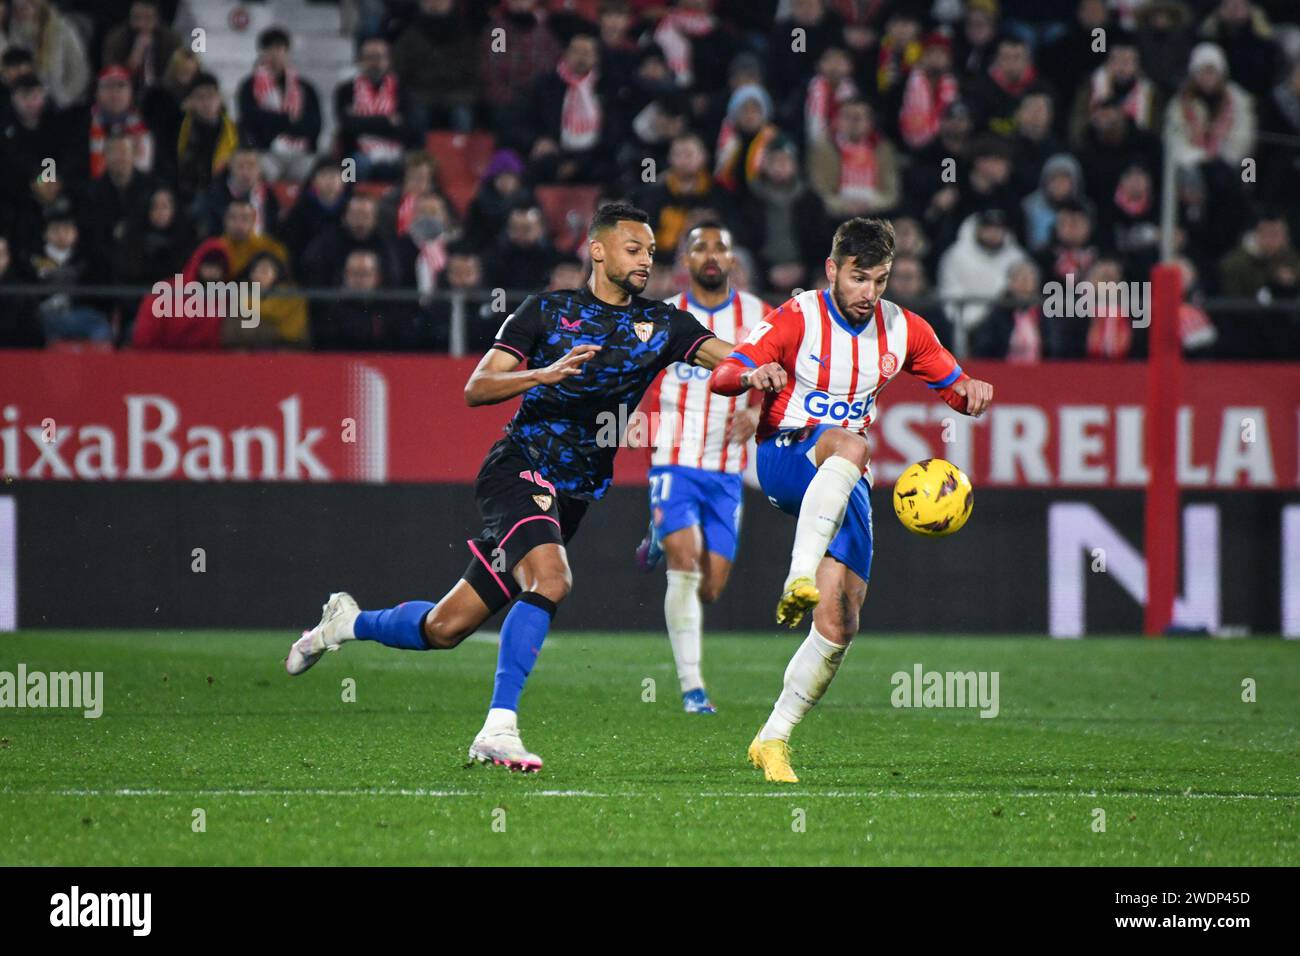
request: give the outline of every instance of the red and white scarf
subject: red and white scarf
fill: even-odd
[[[877,195],[878,177],[878,168],[876,150],[880,140],[879,132],[873,130],[864,142],[852,143],[837,135],[836,143],[840,158],[839,197],[845,199],[875,199]]]
[[[1121,102],[1122,111],[1129,116],[1139,128],[1149,129],[1152,122],[1152,110],[1153,98],[1151,84],[1143,79],[1137,79]],[[1098,104],[1109,99],[1114,91],[1113,85],[1107,71],[1100,67],[1093,72],[1090,87],[1090,106],[1095,109]]]
[[[363,73],[354,78],[352,107],[354,114],[361,116],[392,116],[396,114],[398,89],[396,75],[390,72],[375,87]],[[376,162],[384,163],[398,161],[403,150],[399,141],[390,138],[364,134],[358,137],[358,146],[362,152]]]
[[[596,95],[597,72],[593,70],[581,77],[573,73],[562,61],[556,68],[557,74],[566,85],[562,108],[560,145],[563,150],[578,152],[592,148],[598,139],[602,116],[600,103]]]
[[[1038,76],[1036,68],[1032,64],[1027,67],[1018,80],[1012,80],[997,66],[990,67],[988,74],[998,87],[1012,97],[1022,97],[1037,80]]]
[[[711,13],[700,11],[671,10],[662,17],[654,33],[654,41],[663,50],[667,63],[679,86],[690,86],[693,81],[693,50],[690,38],[706,35],[714,28],[715,20]]]
[[[420,244],[416,264],[416,282],[418,291],[423,294],[433,293],[436,289],[439,277],[446,265],[448,259],[446,238],[442,236]]]
[[[395,231],[398,236],[405,236],[409,231],[410,225],[414,217],[416,201],[421,197],[415,193],[407,193],[402,195],[396,215]]]
[[[1014,323],[1009,342],[1006,358],[1009,362],[1026,363],[1038,363],[1042,357],[1042,346],[1040,326],[1041,309],[1037,306],[1026,308],[1013,311]]]
[[[915,69],[911,74],[906,85],[900,115],[900,129],[907,144],[914,149],[924,147],[938,135],[941,119],[945,111],[959,96],[959,86],[953,74],[944,71],[934,81],[924,69]]]
[[[104,150],[109,137],[116,134],[128,135],[132,140],[135,150],[135,168],[146,173],[152,168],[153,152],[152,135],[138,113],[133,110],[129,111],[118,122],[109,122],[100,108],[94,105],[91,111],[91,123],[89,135],[89,160],[91,177],[98,180],[106,170]]]
[[[827,138],[842,105],[846,101],[855,97],[858,92],[856,85],[851,78],[846,78],[833,85],[827,78],[816,74],[809,83],[805,104],[805,111],[807,134],[809,143]]]
[[[1230,92],[1225,88],[1220,99],[1220,107],[1216,115],[1210,115],[1205,101],[1186,91],[1181,94],[1181,109],[1191,145],[1202,148],[1210,157],[1218,155],[1231,130],[1234,120],[1234,103]]]
[[[1128,316],[1107,309],[1100,311],[1091,321],[1087,337],[1087,353],[1090,358],[1103,359],[1121,359],[1127,357],[1131,346],[1132,336],[1132,322]]]
[[[284,86],[283,91],[273,71],[265,64],[256,66],[253,76],[253,93],[256,104],[265,111],[284,114],[292,122],[297,123],[301,118],[304,98],[298,72],[293,68],[287,65],[283,76]],[[282,133],[276,137],[272,144],[273,151],[278,146],[282,151],[305,152],[307,147],[307,139]]]

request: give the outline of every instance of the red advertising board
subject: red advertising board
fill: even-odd
[[[517,403],[468,409],[461,390],[476,360],[426,356],[295,354],[89,354],[0,351],[0,474],[7,478],[81,480],[257,480],[400,482],[469,482]],[[995,408],[978,421],[955,414],[920,383],[903,375],[882,393],[874,435],[873,472],[878,480],[892,480],[911,460],[945,456],[966,470],[977,486],[1141,488],[1148,478],[1143,448],[1145,368],[1142,364],[1059,363],[1031,366],[971,361],[966,371],[995,384]],[[1300,368],[1291,363],[1187,365],[1178,410],[1177,475],[1183,488],[1292,489],[1300,486]],[[646,453],[626,450],[619,456],[618,483],[644,483]]]

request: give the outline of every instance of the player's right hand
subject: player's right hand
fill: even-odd
[[[554,384],[581,373],[583,365],[601,350],[601,346],[590,343],[584,343],[576,346],[555,362],[537,372],[536,379],[540,384]]]
[[[775,362],[770,362],[742,374],[741,379],[742,383],[750,387],[773,393],[779,393],[784,389],[787,383],[787,374],[783,366]]]

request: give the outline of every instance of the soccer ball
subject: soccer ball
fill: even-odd
[[[914,464],[906,469],[895,484],[893,495],[894,508],[899,519],[907,529],[920,535],[938,537],[949,535],[961,529],[967,521],[973,506],[973,490],[968,477],[959,469],[948,461],[931,457]]]

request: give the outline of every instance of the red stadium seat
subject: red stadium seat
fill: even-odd
[[[551,185],[538,187],[535,191],[536,198],[545,216],[556,247],[566,253],[575,251],[584,237],[591,218],[595,210],[601,187],[593,185],[571,186]]]
[[[439,188],[452,204],[457,214],[464,216],[496,146],[492,133],[482,132],[461,133],[449,131],[433,131],[427,135],[426,150],[436,160]]]

